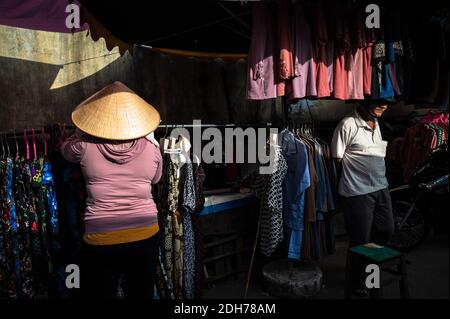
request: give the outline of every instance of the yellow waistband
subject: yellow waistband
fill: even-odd
[[[83,239],[87,244],[94,245],[110,245],[126,243],[148,239],[154,235],[159,231],[159,226],[156,222],[154,225],[147,227],[128,229],[121,230],[108,232],[98,233],[84,233]]]

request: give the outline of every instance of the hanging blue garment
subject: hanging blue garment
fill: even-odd
[[[304,225],[305,199],[305,191],[310,185],[310,180],[308,158],[307,150],[305,144],[298,139],[288,130],[281,131],[281,141],[282,153],[285,158],[288,168],[283,184],[283,219],[288,231],[289,239],[288,258],[297,259],[301,258],[302,241]]]

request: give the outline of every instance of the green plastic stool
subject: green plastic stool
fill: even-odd
[[[409,299],[409,292],[407,275],[406,262],[404,255],[399,251],[386,247],[382,247],[371,243],[353,247],[348,250],[347,259],[345,286],[345,298],[349,300],[352,296],[351,267],[352,263],[356,262],[363,265],[374,264],[378,266],[380,270],[380,288],[376,288],[370,289],[370,299],[382,298],[382,287],[392,282],[383,282],[383,272],[389,273],[395,276],[394,281],[399,281],[400,294],[402,299]]]

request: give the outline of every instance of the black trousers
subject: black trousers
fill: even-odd
[[[341,197],[341,201],[344,214],[346,227],[349,240],[349,246],[351,247],[372,242],[381,245],[386,245],[394,231],[394,224],[391,198],[388,189],[384,189],[375,192],[363,195],[348,197]],[[352,269],[355,270],[352,274],[352,281],[357,285],[363,278],[366,265],[359,265],[352,262]]]
[[[125,298],[132,299],[153,299],[154,293],[155,275],[155,271],[158,260],[159,238],[158,234],[145,240],[123,244],[111,245],[91,245],[83,243],[81,254],[80,273],[80,283],[81,297],[89,299],[116,299],[120,280],[123,277],[123,283],[122,287],[124,292]]]

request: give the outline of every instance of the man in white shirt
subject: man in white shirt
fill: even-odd
[[[394,225],[390,195],[388,189],[388,184],[385,174],[385,157],[387,142],[383,141],[380,130],[378,120],[387,108],[387,102],[379,101],[366,101],[353,112],[342,120],[335,129],[331,145],[332,155],[336,161],[340,177],[338,189],[345,218],[350,247],[372,242],[382,245],[387,243],[394,231]],[[359,285],[363,271],[353,274],[355,284]],[[359,289],[356,293],[365,294],[365,289]]]

